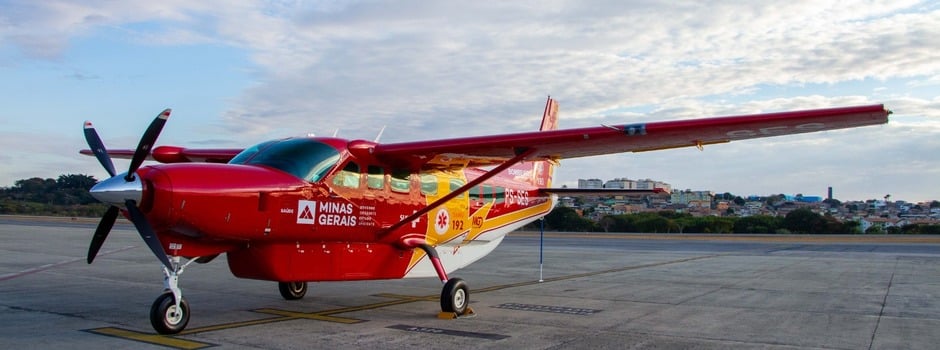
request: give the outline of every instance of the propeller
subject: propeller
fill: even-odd
[[[86,259],[88,264],[92,263],[97,254],[111,230],[115,222],[120,209],[115,206],[110,206],[102,218],[97,227],[94,235],[92,238],[89,248],[88,254]]]
[[[142,136],[131,161],[129,169],[125,178],[126,181],[130,182],[134,180],[134,174],[139,167],[149,154],[152,147],[163,128],[171,112],[171,109],[166,109],[158,115],[148,127]]]
[[[91,122],[86,121],[84,125],[84,132],[86,141],[98,160],[111,177],[94,186],[89,192],[98,199],[111,205],[101,219],[91,240],[86,261],[91,264],[110,232],[120,211],[121,204],[129,214],[131,220],[141,237],[160,262],[169,269],[173,269],[160,241],[149,222],[137,205],[137,201],[141,198],[142,184],[134,175],[148,155],[171,113],[171,109],[166,109],[156,117],[143,134],[131,161],[128,171],[124,174],[116,174],[113,163],[104,145],[93,126]]]
[[[84,126],[84,132],[87,143],[98,160],[112,178],[116,175],[116,172],[112,161],[108,155],[103,143],[94,128],[93,124],[89,121],[85,121]]]

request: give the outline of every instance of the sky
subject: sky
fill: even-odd
[[[88,174],[102,180],[108,176],[94,158],[77,154],[85,146],[81,123],[92,120],[108,148],[133,148],[151,120],[166,107],[174,111],[157,144],[191,147],[245,147],[267,139],[309,134],[373,140],[385,126],[382,142],[412,141],[537,130],[547,95],[560,103],[560,128],[567,128],[882,103],[893,112],[887,125],[745,141],[711,146],[562,160],[553,185],[575,187],[579,178],[649,178],[669,183],[676,189],[708,190],[739,195],[799,194],[824,197],[829,186],[840,201],[890,198],[915,202],[940,198],[940,1],[632,1],[472,1],[450,2],[406,1],[114,1],[0,0],[0,188],[30,177],[55,178],[63,174]],[[118,170],[128,163],[115,161]]]

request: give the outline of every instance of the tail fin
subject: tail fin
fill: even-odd
[[[549,96],[543,114],[543,119],[541,124],[540,131],[556,130],[558,125],[557,124],[558,103]]]
[[[535,161],[531,162],[523,162],[515,165],[509,168],[509,173],[514,174],[517,179],[524,177],[526,182],[541,188],[551,187],[553,172],[555,163],[551,161]],[[548,97],[544,111],[540,131],[548,131],[557,129],[557,121],[558,106],[557,102],[550,97]]]

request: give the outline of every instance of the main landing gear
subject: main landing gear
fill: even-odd
[[[465,281],[459,278],[450,278],[444,285],[441,295],[441,312],[440,316],[444,318],[452,318],[467,314],[469,309],[471,315],[472,311],[469,307],[469,289]]]
[[[463,316],[469,316],[474,314],[473,310],[469,307],[470,296],[468,284],[462,279],[458,278],[452,278],[448,279],[446,272],[435,249],[426,243],[423,243],[418,245],[428,256],[431,261],[438,276],[444,285],[442,289],[440,302],[441,306],[441,311],[437,317],[444,319],[451,319]]]
[[[305,295],[307,291],[308,287],[307,282],[279,282],[278,284],[280,295],[286,300],[297,300],[302,299]]]

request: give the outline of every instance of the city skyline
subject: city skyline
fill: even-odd
[[[839,198],[837,191],[834,187],[828,186],[822,194],[806,191],[791,193],[782,192],[756,193],[749,193],[745,194],[717,189],[700,189],[685,187],[677,187],[668,182],[662,180],[647,178],[630,179],[626,177],[619,177],[606,180],[592,177],[593,178],[579,178],[575,187],[582,189],[613,188],[627,188],[625,187],[608,187],[607,184],[618,181],[652,182],[665,184],[670,192],[688,191],[695,192],[710,192],[716,195],[728,193],[732,195],[744,198],[759,197],[768,197],[782,194],[791,197],[817,197],[823,199],[831,198],[844,202],[854,201],[857,202],[862,202],[870,200],[886,200],[885,196],[892,198],[896,201],[901,201],[909,203],[927,203],[940,200],[940,199],[929,199],[918,201],[912,201],[901,198],[895,198],[889,192],[880,197],[866,198]],[[649,186],[641,186],[639,189],[645,189]],[[626,189],[638,189],[637,187],[630,187]],[[599,183],[601,187],[595,187]]]

